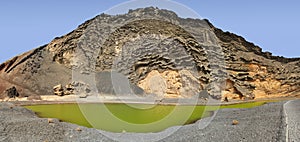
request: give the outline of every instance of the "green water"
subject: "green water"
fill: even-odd
[[[65,104],[36,105],[25,106],[25,107],[37,113],[38,117],[51,118],[57,118],[62,121],[67,122],[73,123],[84,126],[114,132],[156,132],[161,131],[171,126],[182,125],[192,123],[204,117],[210,116],[214,110],[225,108],[249,108],[262,105],[266,102],[252,102],[250,103],[236,104],[232,105],[216,106],[197,106],[175,105],[158,105],[134,104]]]

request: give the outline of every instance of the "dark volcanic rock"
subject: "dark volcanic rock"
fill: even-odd
[[[7,95],[10,99],[11,98],[19,97],[19,94],[15,86],[13,86],[13,87],[6,90]]]
[[[91,94],[98,92],[105,94],[115,93],[115,85],[126,83],[132,91],[138,94],[154,94],[168,98],[190,97],[205,91],[214,98],[241,99],[252,98],[277,97],[296,94],[300,92],[300,59],[296,58],[291,59],[282,57],[277,57],[267,52],[262,52],[262,49],[252,43],[248,42],[242,37],[229,32],[225,32],[215,27],[207,20],[179,18],[174,12],[151,7],[142,9],[131,10],[126,14],[116,16],[103,14],[99,15],[83,24],[67,35],[56,38],[48,44],[18,56],[0,65],[0,88],[0,93],[13,85],[23,89],[21,94],[30,95],[53,94],[52,87],[58,84],[66,85],[73,81],[83,82],[90,86]],[[118,72],[122,79],[113,84],[113,80],[98,74],[105,74],[105,72]],[[130,89],[121,91],[129,93]]]

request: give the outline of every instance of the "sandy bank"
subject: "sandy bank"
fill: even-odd
[[[0,102],[8,102],[12,103],[16,105],[28,105],[49,104],[56,104],[77,103],[129,103],[134,104],[132,103],[145,104],[150,104],[171,105],[226,105],[242,103],[261,101],[273,102],[280,101],[284,101],[291,100],[300,99],[300,97],[290,97],[268,98],[263,98],[252,100],[232,100],[228,102],[226,102],[218,100],[207,100],[209,101],[198,99],[200,100],[182,99],[179,102],[178,99],[156,99],[158,100],[151,98],[134,98],[124,97],[122,98],[118,97],[118,98],[111,96],[89,96],[85,98],[80,98],[79,96],[75,95],[62,96],[48,95],[42,95],[40,100],[29,100],[26,98],[17,98],[11,99],[5,98],[7,99],[0,99]]]

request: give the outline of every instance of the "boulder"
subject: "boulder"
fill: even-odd
[[[7,96],[10,98],[14,98],[19,97],[19,94],[15,86],[13,86],[13,87],[6,90]]]
[[[237,120],[233,120],[232,123],[232,125],[238,125],[239,123],[239,121]]]
[[[55,86],[54,85],[53,90],[55,95],[59,96],[63,96],[64,94],[64,90],[62,85],[60,84]]]
[[[79,95],[79,98],[87,98],[88,96],[89,95],[83,93]]]
[[[64,95],[69,95],[74,94],[74,85],[73,87],[72,83],[70,83],[65,86],[66,90],[64,91]]]

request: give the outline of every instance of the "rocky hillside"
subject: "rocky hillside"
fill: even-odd
[[[19,97],[34,97],[53,94],[53,87],[59,84],[69,85],[75,82],[80,82],[90,87],[91,94],[99,93],[104,95],[121,94],[127,94],[153,95],[165,98],[191,97],[200,93],[200,97],[206,97],[203,92],[207,92],[211,97],[219,99],[249,99],[275,97],[290,96],[298,95],[300,91],[300,59],[294,58],[293,59],[274,56],[268,52],[262,52],[262,49],[252,43],[247,42],[244,38],[229,32],[225,32],[213,26],[208,20],[192,19],[184,19],[177,16],[175,12],[150,7],[142,9],[131,10],[125,15],[110,15],[102,14],[86,22],[70,33],[64,36],[56,38],[48,44],[15,57],[0,65],[0,99],[7,96],[6,90],[15,86],[19,93]]]

